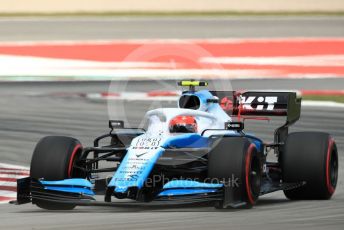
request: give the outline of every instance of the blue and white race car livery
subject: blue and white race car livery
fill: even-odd
[[[145,128],[126,128],[121,120],[109,120],[110,132],[95,139],[93,147],[83,147],[77,139],[60,136],[50,136],[42,138],[36,146],[31,160],[30,177],[17,180],[18,190],[16,204],[32,203],[44,209],[64,210],[71,209],[78,205],[122,205],[126,202],[116,202],[116,199],[128,199],[136,201],[138,205],[143,202],[171,202],[182,203],[209,202],[218,208],[239,207],[252,207],[261,195],[282,189],[288,199],[329,199],[335,191],[338,172],[338,154],[334,139],[328,133],[312,132],[289,133],[289,127],[300,118],[301,100],[297,92],[227,91],[196,90],[196,87],[207,86],[207,82],[199,81],[181,81],[178,85],[190,87],[179,98],[177,108],[162,108],[148,111],[145,116]],[[244,119],[269,119],[274,116],[286,117],[285,123],[275,130],[274,141],[266,144],[258,136],[244,132]],[[267,155],[271,152],[277,156],[275,161],[267,161]],[[108,145],[98,144],[109,138]],[[112,175],[104,177],[104,173]],[[98,195],[103,196],[101,202]]]

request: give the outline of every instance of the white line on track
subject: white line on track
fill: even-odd
[[[309,42],[314,41],[328,40],[335,41],[343,41],[343,38],[333,37],[321,37],[317,38],[301,37],[292,37],[270,38],[230,38],[229,39],[223,38],[196,39],[124,39],[108,40],[104,39],[100,40],[61,40],[57,41],[53,40],[29,41],[0,41],[0,46],[18,46],[22,45],[24,46],[31,45],[35,46],[40,45],[97,45],[114,44],[118,43],[123,44],[133,44],[140,43],[149,44],[164,43],[162,44],[171,43],[179,43],[183,44],[188,43],[198,43],[211,44],[224,43],[239,44],[249,42],[259,42],[264,43],[269,42],[298,41],[305,41]]]
[[[28,171],[27,173],[15,172],[10,174],[6,173],[4,173],[0,172],[0,177],[7,178],[23,178],[21,177],[29,176],[29,175]],[[0,182],[1,184],[1,180]]]
[[[16,196],[16,194],[10,191],[6,191],[0,190],[0,196],[13,197],[15,198]]]
[[[5,163],[0,163],[0,168],[7,168],[20,169],[29,170],[29,168],[30,167],[17,165]]]
[[[2,181],[0,179],[0,185],[2,185],[2,184],[7,186],[16,187],[17,183],[18,182],[14,182]]]
[[[307,101],[302,101],[302,106],[317,107],[331,107],[340,108],[344,108],[344,103],[335,102],[331,101],[309,101],[305,100]]]

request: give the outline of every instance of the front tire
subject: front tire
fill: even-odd
[[[292,200],[311,199],[319,200],[330,199],[334,193],[336,188],[338,175],[338,154],[336,144],[333,138],[328,133],[312,132],[300,132],[296,133],[291,133],[287,138],[281,158],[283,181],[289,183],[299,182],[303,181],[307,183],[301,187],[284,191],[286,197]]]
[[[211,180],[215,179],[218,181],[229,181],[235,179],[238,181],[239,188],[232,188],[234,189],[238,189],[245,203],[246,201],[247,207],[252,207],[256,202],[260,194],[261,180],[261,170],[262,168],[261,159],[255,145],[246,138],[242,137],[225,137],[216,142],[208,157],[208,176]],[[216,206],[220,208],[222,204]],[[229,185],[233,187],[233,184]]]
[[[30,169],[30,174],[31,178],[36,179],[43,179],[49,181],[62,180],[70,178],[86,178],[83,172],[75,168],[74,168],[76,160],[79,158],[82,152],[82,147],[81,143],[77,140],[73,138],[60,136],[49,136],[41,139],[37,144],[32,157]],[[54,202],[45,201],[34,199],[33,198],[33,202],[39,207],[44,209],[53,210],[69,210],[73,209],[77,205],[69,204],[62,204]]]

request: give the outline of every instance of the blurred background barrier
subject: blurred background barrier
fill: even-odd
[[[90,13],[113,12],[123,13],[128,12],[150,12],[154,13],[183,12],[199,13],[204,12],[257,12],[255,13],[273,12],[340,12],[344,11],[344,0],[253,0],[179,0],[92,0],[6,0],[1,0],[0,5],[0,13],[10,14],[17,13],[23,14],[38,13],[76,13],[85,12]]]

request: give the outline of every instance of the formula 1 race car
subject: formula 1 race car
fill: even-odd
[[[82,147],[79,141],[71,137],[55,136],[45,137],[39,141],[33,153],[29,177],[17,180],[17,204],[32,203],[43,209],[58,210],[69,210],[77,206],[98,205],[117,206],[126,202],[117,202],[112,198],[136,200],[127,203],[139,203],[150,202],[158,204],[171,202],[178,203],[209,202],[218,208],[237,207],[252,207],[261,195],[280,190],[291,200],[310,199],[330,199],[336,189],[338,171],[338,155],[335,141],[329,134],[320,132],[304,132],[288,133],[288,127],[300,119],[301,99],[296,92],[230,91],[222,91],[196,90],[196,87],[207,86],[207,81],[180,81],[179,85],[189,87],[179,98],[178,108],[165,108],[155,109],[147,112],[145,118],[147,122],[146,128],[126,128],[121,120],[109,120],[110,132],[95,139],[93,147]],[[244,120],[248,118],[262,119],[273,116],[283,116],[287,118],[283,125],[275,130],[274,143],[266,143],[254,135],[244,132]],[[275,153],[277,160],[269,162],[267,158],[269,153]],[[101,178],[105,172],[112,173],[110,177]],[[99,201],[99,195],[103,195],[103,200]],[[101,141],[107,143],[100,146]]]

